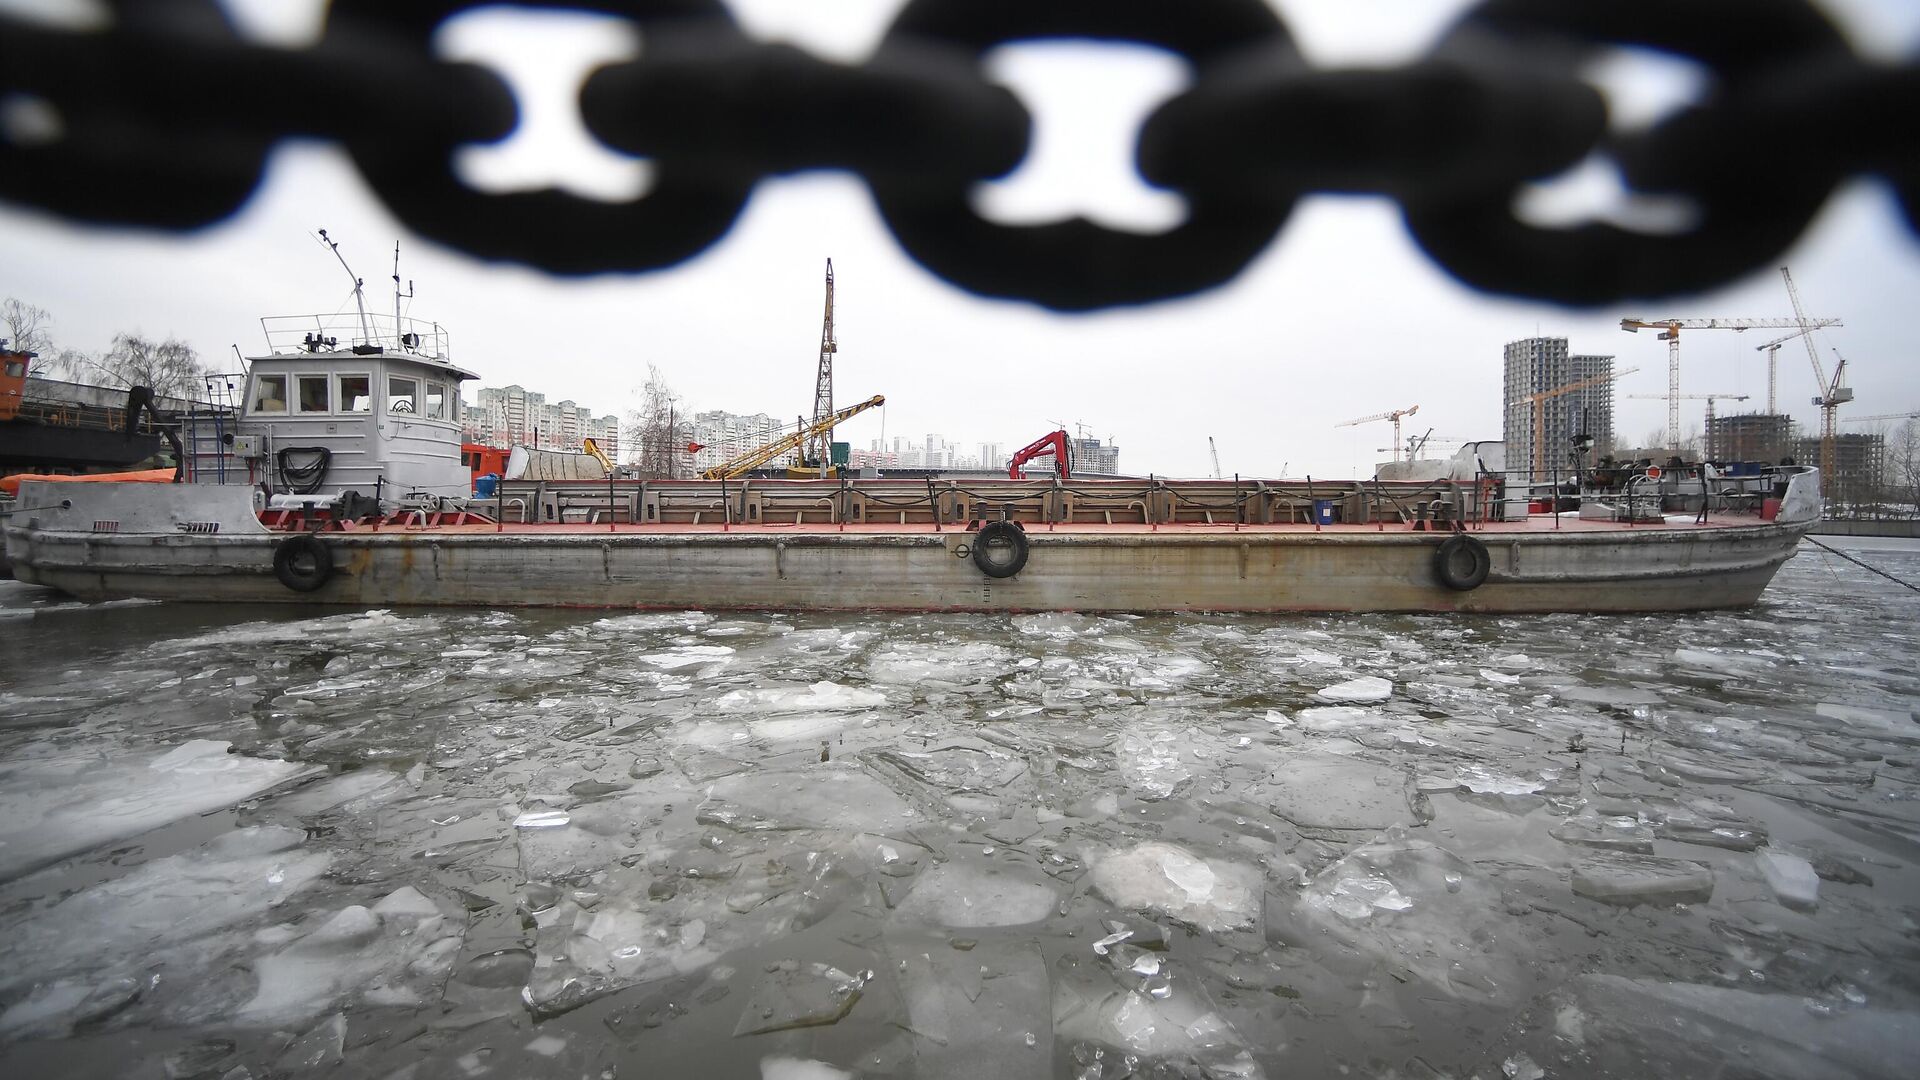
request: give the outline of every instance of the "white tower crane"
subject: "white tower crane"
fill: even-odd
[[[1809,328],[1805,317],[1797,315],[1796,319],[1766,318],[1675,318],[1651,320],[1624,318],[1619,322],[1622,329],[1631,332],[1644,328],[1660,329],[1658,339],[1668,341],[1668,450],[1677,452],[1679,439],[1679,338],[1682,329],[1723,329],[1739,331],[1756,328],[1796,328],[1804,332]]]
[[[1835,441],[1838,406],[1852,400],[1853,391],[1843,384],[1846,359],[1835,351],[1838,362],[1830,382],[1827,378],[1810,334],[1804,332],[1800,337],[1806,344],[1820,394],[1811,400],[1821,411],[1822,423],[1820,459],[1822,496],[1829,494],[1835,467]],[[1805,331],[1815,330],[1814,321],[1806,316],[1788,267],[1782,266],[1780,270],[1801,328]]]
[[[1764,351],[1768,353],[1768,381],[1767,414],[1776,414],[1777,356],[1778,349],[1787,342],[1803,336],[1817,329],[1843,325],[1842,320],[1836,318],[1828,319],[1812,319],[1812,325],[1800,329],[1757,347],[1755,351]]]
[[[1416,414],[1420,406],[1416,404],[1405,409],[1389,411],[1358,418],[1335,425],[1336,427],[1353,426],[1364,423],[1389,419],[1394,425],[1393,452],[1393,459],[1396,463],[1400,460],[1401,444],[1401,422],[1403,417]]]

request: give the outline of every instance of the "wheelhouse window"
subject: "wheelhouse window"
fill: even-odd
[[[426,415],[430,418],[438,420],[448,420],[448,402],[445,383],[430,381],[426,383]]]
[[[371,396],[370,375],[338,375],[340,411],[347,413],[366,413],[371,411]]]
[[[255,390],[250,411],[257,413],[285,413],[287,409],[287,375],[261,375],[256,377],[254,382]]]
[[[325,375],[301,375],[296,377],[297,399],[297,411],[304,414],[325,413],[332,411],[329,395],[329,378]]]
[[[9,358],[5,363],[4,372],[6,378],[19,378],[25,375],[25,361]]]
[[[387,396],[389,411],[395,413],[419,413],[419,386],[417,380],[394,376],[390,376],[388,381]]]

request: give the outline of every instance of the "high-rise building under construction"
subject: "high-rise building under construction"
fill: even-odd
[[[1613,355],[1569,354],[1566,337],[1534,337],[1507,343],[1504,353],[1504,436],[1507,461],[1522,469],[1535,460],[1532,395],[1589,379],[1603,378],[1613,373]],[[1592,436],[1596,453],[1611,452],[1614,440],[1613,394],[1611,381],[1602,381],[1590,387],[1551,398],[1544,402],[1542,433],[1543,454],[1539,457],[1550,471],[1570,472],[1572,440],[1576,435]]]
[[[1795,452],[1793,420],[1789,415],[1769,413],[1747,413],[1716,416],[1710,420],[1706,434],[1706,459],[1718,462],[1744,462],[1748,461],[1777,462],[1784,456]],[[1814,454],[1806,463],[1811,464],[1818,462],[1817,447]]]
[[[1879,433],[1839,433],[1835,438],[1831,473],[1825,477],[1825,494],[1829,508],[1876,501],[1884,498],[1888,470],[1886,438]],[[1822,461],[1821,439],[1816,434],[1795,441],[1795,457],[1798,462],[1810,464]]]

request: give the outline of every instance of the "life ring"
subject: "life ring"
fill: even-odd
[[[1465,534],[1454,534],[1441,543],[1435,552],[1434,565],[1436,574],[1443,584],[1456,591],[1470,591],[1480,586],[1489,575],[1491,564],[1490,556],[1484,544],[1476,538]]]
[[[1029,544],[1022,528],[1012,522],[994,521],[981,527],[972,545],[972,560],[983,573],[992,578],[1007,578],[1019,573],[1029,558]]]
[[[276,546],[273,558],[274,573],[279,581],[290,590],[305,593],[319,590],[330,578],[334,567],[330,549],[314,535],[303,533],[286,538]]]

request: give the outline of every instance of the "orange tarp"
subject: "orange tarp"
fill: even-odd
[[[161,469],[82,475],[17,474],[0,477],[0,493],[17,497],[22,481],[97,482],[125,482],[170,483],[176,474],[172,468]]]

